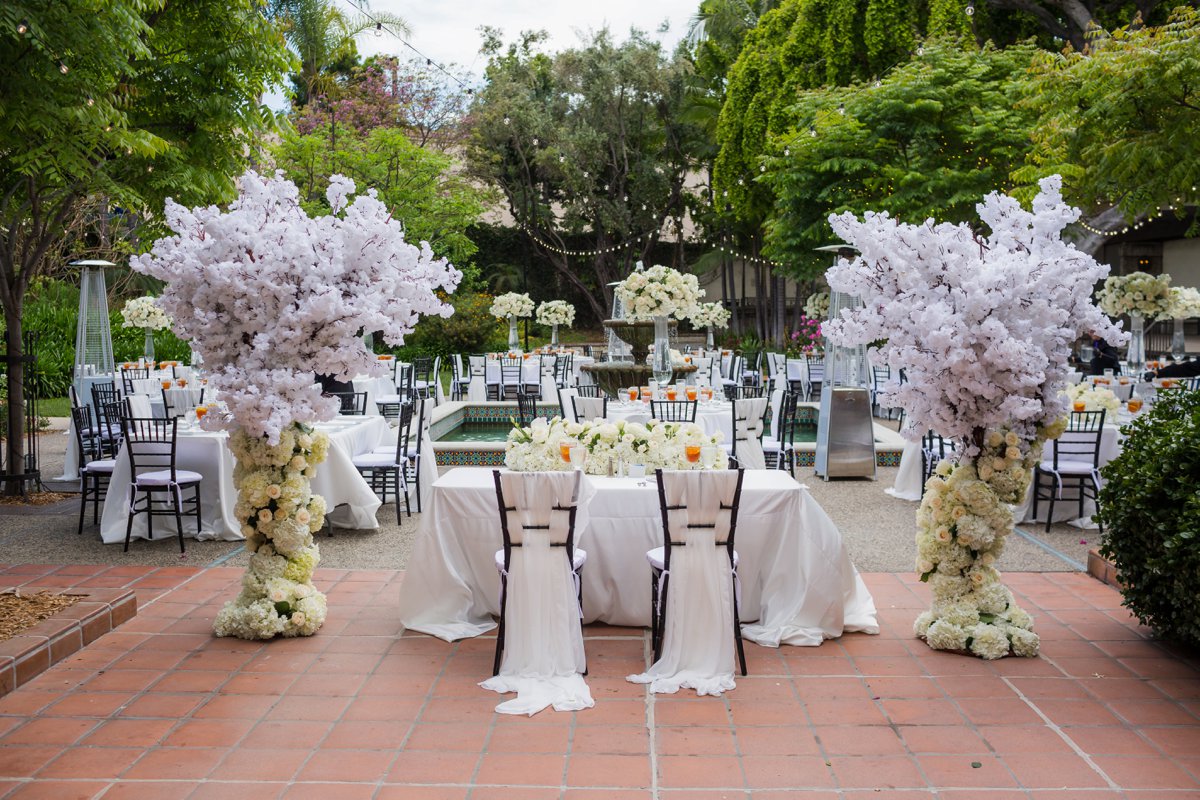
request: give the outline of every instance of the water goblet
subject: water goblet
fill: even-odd
[[[717,446],[710,444],[701,447],[700,454],[702,464],[705,469],[712,469],[716,463],[717,457]]]

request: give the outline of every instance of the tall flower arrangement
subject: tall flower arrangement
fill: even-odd
[[[1151,319],[1169,317],[1172,298],[1169,275],[1154,276],[1140,271],[1126,275],[1109,277],[1105,280],[1103,288],[1096,294],[1097,303],[1104,313],[1114,317],[1127,314],[1140,316]]]
[[[538,323],[544,325],[562,325],[569,326],[573,324],[576,312],[574,306],[564,300],[550,300],[542,303],[537,307],[536,318]]]
[[[310,491],[310,481],[329,444],[308,423],[333,418],[340,409],[336,398],[323,397],[314,372],[348,381],[358,374],[381,375],[385,367],[364,346],[362,332],[377,332],[388,344],[401,345],[421,315],[449,316],[453,311],[435,292],[454,290],[462,275],[444,260],[435,258],[425,242],[418,247],[405,243],[401,227],[371,190],[349,202],[355,183],[339,174],[332,177],[326,196],[333,213],[311,219],[300,206],[297,188],[285,179],[248,172],[240,180],[240,195],[225,212],[215,207],[186,208],[168,200],[165,219],[174,234],[157,241],[149,253],[131,259],[131,266],[168,284],[159,302],[175,321],[175,328],[202,358],[227,410],[204,418],[205,427],[230,430],[230,444],[237,459],[238,516],[252,556],[239,597],[222,608],[215,625],[216,634],[255,639],[315,633],[324,618],[325,600],[310,582],[320,554],[311,537],[324,518],[324,501]]]
[[[674,317],[680,320],[691,318],[705,292],[699,288],[697,277],[662,265],[656,265],[646,269],[633,272],[615,288],[615,293],[621,301],[627,321],[647,321],[659,317]]]
[[[856,345],[882,340],[881,357],[894,369],[905,369],[909,380],[885,393],[884,404],[903,407],[910,422],[909,436],[932,430],[960,441],[961,462],[940,466],[917,513],[918,570],[933,590],[933,606],[916,621],[916,633],[936,649],[965,650],[985,658],[1036,654],[1038,645],[1029,616],[1017,606],[994,566],[1013,521],[1007,504],[1021,500],[1044,442],[1060,433],[1069,402],[1064,392],[1071,345],[1082,332],[1093,331],[1115,342],[1125,337],[1090,301],[1092,288],[1109,269],[1060,239],[1062,229],[1080,214],[1061,200],[1061,178],[1044,178],[1029,213],[1012,198],[993,192],[976,209],[992,233],[979,237],[965,224],[901,224],[885,213],[867,213],[861,221],[851,214],[830,217],[834,232],[861,252],[853,261],[841,260],[825,276],[833,290],[861,296],[866,305],[824,325],[826,336],[837,344]]]
[[[1192,287],[1170,287],[1170,301],[1166,316],[1177,319],[1185,319],[1200,317],[1200,290]]]
[[[724,328],[728,327],[731,315],[729,310],[719,303],[715,302],[698,304],[690,317],[692,325],[698,328]]]
[[[811,294],[805,301],[804,310],[804,315],[810,319],[821,320],[827,319],[829,313],[830,303],[830,296],[829,292],[823,291]]]
[[[509,292],[498,296],[494,299],[490,312],[493,316],[503,320],[512,317],[530,317],[534,312],[534,302],[526,293]]]
[[[138,328],[148,331],[163,330],[171,325],[170,319],[151,295],[128,300],[124,305],[121,312],[123,319],[122,327],[129,328]]]

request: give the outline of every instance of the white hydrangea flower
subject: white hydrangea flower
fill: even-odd
[[[510,317],[530,317],[534,312],[534,302],[527,294],[514,292],[510,292],[497,296],[494,300],[490,310],[492,316],[502,319]]]
[[[573,305],[564,300],[550,300],[538,305],[536,317],[538,323],[544,325],[554,325],[569,326],[573,324],[576,311]]]

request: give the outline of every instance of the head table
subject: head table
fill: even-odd
[[[324,497],[330,510],[328,520],[332,526],[365,529],[379,528],[375,513],[381,503],[351,461],[354,455],[369,452],[394,435],[383,417],[340,417],[315,426],[329,435],[330,445],[326,461],[318,466],[311,491]],[[194,518],[185,516],[183,520],[185,536],[200,539],[239,540],[243,538],[233,512],[236,499],[233,478],[234,459],[227,445],[227,433],[203,431],[191,424],[180,428],[177,441],[176,469],[199,472],[203,477],[200,487],[202,527],[197,532]],[[118,457],[102,512],[101,535],[105,543],[124,542],[128,516],[130,465],[123,447]],[[156,522],[156,538],[175,536],[175,521],[161,516]],[[135,521],[132,534],[134,538],[147,538],[147,517],[140,514]]]
[[[848,555],[840,533],[804,487],[782,471],[755,470],[745,472],[735,543],[740,558],[741,612],[743,636],[762,645],[815,645],[848,631],[878,632],[874,602]],[[447,471],[434,484],[431,505],[424,516],[400,592],[401,620],[406,627],[451,641],[485,633],[496,626],[491,617],[498,612],[499,581],[493,557],[501,545],[496,494],[491,469],[466,467]],[[600,621],[615,625],[648,626],[650,621],[650,570],[644,553],[663,543],[656,484],[652,475],[644,479],[585,476],[576,521],[576,544],[589,553],[582,575],[583,610],[587,621]]]

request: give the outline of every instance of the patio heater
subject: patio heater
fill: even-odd
[[[862,345],[848,347],[827,345],[825,352],[825,379],[822,383],[815,460],[815,473],[823,478],[876,477],[876,462],[870,398],[866,385],[866,348]],[[830,292],[829,319],[837,319],[843,309],[849,310],[861,306],[861,300],[855,296],[839,292]],[[846,245],[830,245],[817,250],[834,253],[839,258],[852,258],[857,251]]]
[[[606,336],[607,360],[611,362],[616,361],[624,362],[632,360],[632,352],[629,344],[619,338],[613,327],[606,327]],[[613,292],[613,306],[611,320],[624,320],[625,314],[622,302],[615,289],[622,282],[618,281],[607,284]]]
[[[115,379],[113,348],[107,300],[105,268],[117,266],[105,260],[84,260],[69,263],[81,270],[80,294],[73,376],[73,384],[81,403],[91,404],[91,386],[96,383],[112,383]]]

